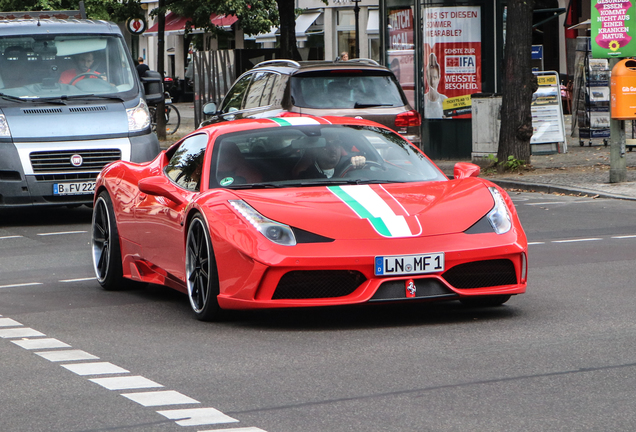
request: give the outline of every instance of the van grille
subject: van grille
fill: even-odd
[[[22,110],[24,114],[57,114],[62,113],[62,109],[60,108],[38,108],[34,109],[24,109]]]
[[[117,149],[103,149],[101,150],[86,150],[64,151],[50,151],[34,152],[30,154],[31,163],[34,173],[65,172],[90,171],[100,171],[107,164],[121,159],[121,151]],[[83,163],[79,166],[75,166],[70,162],[73,155],[80,155]]]

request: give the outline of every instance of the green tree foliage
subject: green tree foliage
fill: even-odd
[[[140,4],[139,0],[84,0],[86,14],[89,19],[100,19],[121,22],[125,21],[129,18],[143,18],[144,14]],[[0,10],[5,12],[10,11],[36,11],[59,10],[79,10],[79,0],[0,0]]]

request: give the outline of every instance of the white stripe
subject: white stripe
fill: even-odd
[[[407,237],[412,236],[410,229],[404,217],[396,215],[387,203],[368,185],[344,185],[340,187],[369,212],[375,217],[381,218],[389,230],[392,236],[397,237]]]
[[[0,327],[23,326],[22,325],[22,324],[12,319],[8,318],[0,318]]]
[[[130,373],[126,370],[109,362],[95,362],[94,363],[66,364],[61,366],[65,368],[72,372],[82,376],[89,375],[111,374],[122,373]]]
[[[59,235],[74,234],[85,233],[88,231],[69,231],[65,232],[58,232],[42,233],[36,234],[39,236],[46,236]]]
[[[216,424],[231,423],[238,422],[238,420],[232,418],[213,408],[197,408],[193,409],[182,409],[176,410],[156,411],[160,414],[171,420],[180,420],[175,423],[181,426],[192,426]]]
[[[65,343],[53,338],[43,338],[41,339],[30,339],[16,340],[10,341],[15,344],[25,349],[30,350],[36,349],[57,348],[66,348],[71,346]]]
[[[68,361],[87,360],[94,360],[100,358],[81,350],[57,350],[55,351],[36,352],[34,353],[52,362]]]
[[[285,117],[283,118],[281,117],[282,120],[287,122],[294,126],[311,125],[318,125],[321,123],[316,120],[312,118],[306,117]]]
[[[121,394],[125,397],[145,407],[154,406],[185,404],[198,404],[200,402],[178,392],[173,390],[168,390],[164,391],[160,391],[144,392]]]
[[[197,432],[266,432],[265,430],[255,427],[246,427],[242,428],[230,428],[218,429],[199,431]]]
[[[124,376],[120,377],[113,377],[89,379],[93,382],[109,390],[126,390],[158,387],[162,387],[164,386],[141,376]]]
[[[0,286],[0,290],[2,288],[5,288],[22,287],[29,286],[42,285],[42,283],[36,282],[31,282],[33,283],[14,284],[8,285],[4,285]]]
[[[45,336],[45,334],[31,328],[25,327],[19,327],[21,328],[4,329],[0,329],[0,338],[17,338],[39,336]]]
[[[18,235],[12,235],[10,236],[6,236],[0,237],[0,240],[9,239],[17,238],[21,238],[24,236]]]
[[[97,278],[95,277],[91,277],[87,278],[81,278],[73,279],[61,280],[58,282],[65,282],[63,283],[74,282],[85,281],[94,280]]]
[[[601,238],[583,238],[585,239],[580,239],[562,240],[552,241],[552,243],[570,243],[579,242],[594,241],[598,241],[603,239]]]

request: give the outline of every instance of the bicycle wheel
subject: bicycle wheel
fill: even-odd
[[[176,132],[180,125],[180,114],[176,107],[172,105],[166,105],[166,134],[171,135]]]
[[[154,132],[156,132],[156,108],[152,106],[149,106],[148,109],[149,109],[151,125],[151,130]]]

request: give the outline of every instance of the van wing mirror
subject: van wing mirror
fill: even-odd
[[[146,98],[146,102],[149,104],[157,104],[163,100],[164,96],[164,90],[162,81],[161,76],[158,72],[149,70],[144,73],[144,75],[140,78],[143,85]]]

